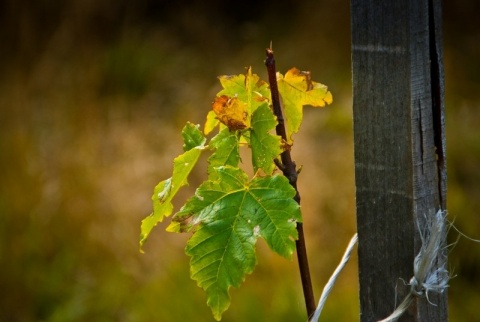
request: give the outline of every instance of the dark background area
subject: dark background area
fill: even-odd
[[[151,212],[151,194],[156,183],[170,176],[173,158],[182,152],[180,131],[186,121],[202,124],[215,94],[220,90],[217,75],[242,73],[248,65],[265,80],[264,49],[273,41],[279,72],[294,66],[312,72],[314,80],[327,84],[334,95],[334,103],[325,109],[305,108],[305,121],[292,152],[297,164],[304,165],[299,181],[313,281],[317,298],[355,230],[350,53],[349,1],[208,1],[174,1],[8,0],[0,4],[0,321],[213,321],[204,294],[189,277],[187,256],[182,252],[188,236],[164,232],[168,219],[154,230],[142,255],[138,250],[140,221]],[[449,218],[461,232],[480,240],[480,58],[480,27],[477,16],[480,4],[475,0],[446,1],[444,7],[444,55],[446,86]],[[302,321],[306,319],[297,265],[270,252],[262,241],[258,243],[259,266],[240,288],[231,290],[232,304],[223,321]],[[455,276],[449,290],[450,321],[480,321],[480,245],[462,237],[450,251],[449,268]],[[327,302],[322,318],[326,321],[348,321],[359,320],[356,260],[355,255]],[[184,198],[204,179],[204,172],[195,173]],[[459,233],[451,228],[449,238],[455,242]]]

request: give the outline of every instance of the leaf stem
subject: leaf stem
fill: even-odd
[[[308,318],[314,314],[316,308],[309,268],[303,228],[303,223],[297,223],[298,238],[296,242],[297,257],[301,278],[306,307]],[[277,119],[278,123],[276,127],[276,133],[281,137],[284,142],[287,142],[286,129],[280,101],[280,97],[277,84],[275,60],[272,48],[267,48],[265,63],[268,73],[272,102],[273,111]],[[296,193],[294,200],[300,205],[300,195],[297,188],[297,181],[298,175],[295,162],[292,160],[290,151],[287,147],[281,154],[281,166],[278,167],[288,179],[291,185],[295,188]]]

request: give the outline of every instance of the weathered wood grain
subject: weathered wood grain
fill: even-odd
[[[446,188],[444,114],[443,92],[444,88],[441,37],[441,10],[439,1],[417,0],[386,1],[366,0],[351,0],[353,95],[357,221],[359,241],[359,265],[361,321],[376,321],[389,315],[409,290],[400,279],[407,281],[413,276],[413,260],[421,245],[420,237],[416,224],[424,225],[426,216],[433,216],[437,210],[446,208]],[[438,306],[433,306],[424,299],[418,299],[400,321],[448,321],[446,294],[428,297]]]

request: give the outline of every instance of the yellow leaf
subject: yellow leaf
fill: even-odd
[[[310,72],[306,71],[301,71],[296,68],[291,68],[284,76],[277,72],[277,78],[278,86],[281,97],[286,120],[287,136],[287,143],[292,144],[292,135],[298,132],[301,123],[303,118],[303,106],[308,105],[315,107],[323,107],[327,104],[331,104],[333,99],[326,85],[312,81]]]
[[[311,73],[308,71],[301,71],[296,68],[292,68],[283,76],[283,81],[289,85],[290,91],[294,92],[300,104],[305,105],[310,105],[316,107],[323,107],[327,104],[331,104],[333,100],[331,93],[328,91],[328,87],[320,83],[315,82],[311,80]],[[280,79],[282,79],[281,74],[280,75]]]
[[[212,110],[208,112],[204,128],[204,134],[207,135],[212,132],[215,127],[219,125],[219,121],[217,117],[215,112]]]

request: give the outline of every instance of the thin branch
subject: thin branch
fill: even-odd
[[[315,301],[309,268],[302,222],[297,224],[298,238],[296,241],[297,256],[301,278],[307,313],[309,318],[314,314],[316,307]],[[287,142],[286,130],[280,100],[276,76],[276,71],[274,55],[272,48],[267,48],[265,64],[267,69],[272,99],[273,112],[277,118],[278,123],[276,127],[276,133],[281,137],[284,142]],[[297,188],[297,182],[298,174],[295,162],[291,159],[290,149],[285,149],[281,155],[281,166],[278,167],[288,179],[291,185],[295,188],[296,194],[294,198],[300,205],[300,195]]]

